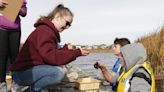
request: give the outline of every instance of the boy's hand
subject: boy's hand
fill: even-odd
[[[106,69],[105,65],[104,64],[100,62],[96,62],[94,65],[94,66],[97,70],[98,68],[102,69]]]

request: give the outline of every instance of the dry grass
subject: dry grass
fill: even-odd
[[[147,50],[148,55],[148,59],[151,63],[153,70],[156,75],[160,74],[163,75],[164,73],[164,28],[162,28],[160,32],[155,32],[146,36],[142,37],[137,40],[137,42],[139,42],[143,44]]]
[[[111,49],[92,49],[91,48],[90,53],[107,53],[111,52]]]

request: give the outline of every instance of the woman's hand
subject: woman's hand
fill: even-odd
[[[68,50],[69,49],[74,49],[73,45],[71,43],[67,43]]]
[[[81,53],[84,57],[85,56],[89,54],[89,50],[85,48],[80,48]]]

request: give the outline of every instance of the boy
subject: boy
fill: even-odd
[[[146,62],[145,61],[147,57],[146,51],[142,44],[136,43],[132,43],[134,44],[129,44],[122,47],[121,47],[119,56],[121,63],[121,68],[119,72],[108,72],[108,71],[104,65],[100,63],[98,63],[98,65],[101,70],[104,77],[106,81],[112,83],[116,83],[118,80],[117,92],[154,92],[155,88],[154,75],[153,75],[150,67],[148,63]]]
[[[109,74],[103,73],[104,68],[106,68],[102,63],[98,62],[95,64],[95,68],[96,66],[96,65],[100,67],[103,67],[101,68],[100,68],[103,74],[103,75],[108,82],[110,82],[113,90],[116,90],[117,86],[117,84],[116,86],[117,82],[112,82],[114,81],[116,77],[114,79],[114,76],[118,76],[122,66],[126,65],[125,64],[124,62],[120,62],[122,61],[120,60],[122,56],[121,56],[120,52],[120,48],[124,46],[125,45],[130,44],[130,40],[127,38],[117,38],[114,40],[113,49],[112,47],[113,51],[113,52],[117,57],[118,55],[118,58],[115,63],[113,67],[112,72],[109,72]]]

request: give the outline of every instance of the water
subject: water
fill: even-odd
[[[105,66],[106,64],[107,69],[110,70],[111,70],[117,58],[116,56],[111,53],[92,53],[87,56],[83,56],[79,57],[71,63],[68,65],[71,65],[79,68],[83,70],[84,71],[86,72],[84,73],[88,75],[86,76],[96,77],[100,79],[101,79],[103,78],[100,70],[99,69],[95,69],[93,65],[94,65],[95,62],[100,62],[104,63]]]

